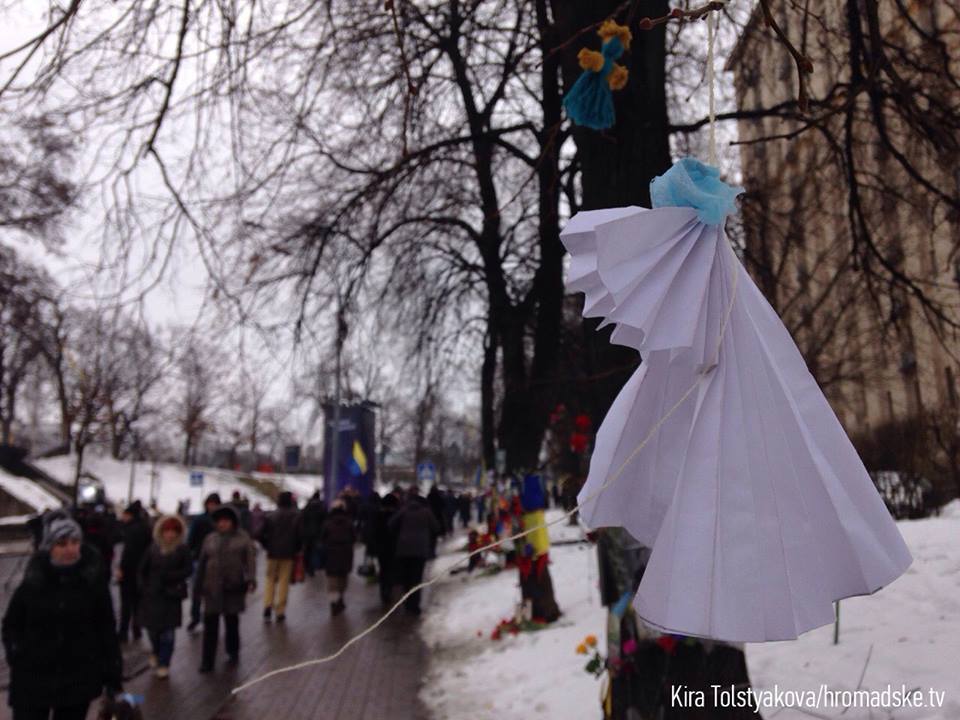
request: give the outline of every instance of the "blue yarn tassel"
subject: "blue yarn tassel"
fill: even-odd
[[[619,38],[615,36],[604,42],[601,50],[605,62],[599,71],[585,70],[565,97],[563,103],[568,115],[576,124],[596,130],[607,129],[615,124],[615,115],[612,92],[607,81],[607,77],[614,67],[614,61],[623,54],[624,48]]]

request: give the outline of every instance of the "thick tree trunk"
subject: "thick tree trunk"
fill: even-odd
[[[3,444],[10,445],[13,441],[12,431],[16,410],[16,398],[19,380],[11,377],[7,393],[2,421],[2,440]]]
[[[560,56],[551,52],[558,43],[556,32],[551,20],[547,0],[537,0],[536,9],[542,48],[541,78],[543,95],[540,152],[536,168],[538,187],[538,238],[539,264],[530,292],[506,317],[500,316],[500,341],[503,352],[504,399],[501,416],[500,445],[506,449],[508,472],[536,470],[554,394],[563,305],[563,248],[559,238],[560,227],[559,208],[562,185],[560,174],[560,157],[562,110],[559,71]],[[531,341],[533,354],[528,364]]]
[[[498,346],[495,334],[488,330],[484,345],[484,357],[481,370],[481,427],[483,459],[486,468],[493,468],[495,464],[495,400],[494,396]]]
[[[55,378],[57,391],[57,397],[60,414],[60,426],[61,444],[69,449],[72,437],[72,419],[69,407],[69,401],[62,366],[62,361],[56,360],[51,360],[50,365]]]
[[[644,32],[634,24],[631,51],[621,61],[629,68],[630,78],[626,89],[614,94],[617,123],[610,131],[598,132],[576,127],[573,134],[580,163],[583,194],[581,209],[594,209],[636,205],[650,207],[649,182],[671,166],[665,84],[666,34],[663,25]],[[624,382],[635,368],[638,358],[634,351],[609,344],[609,332],[596,332],[597,321],[584,321],[584,370],[589,380],[582,396],[587,399],[594,428],[598,427]],[[693,649],[677,653],[670,661],[670,678],[692,686],[733,683],[750,686],[743,652],[733,648],[723,648],[707,654],[699,644]],[[642,717],[678,717],[660,691],[656,662],[639,668],[638,680],[613,675],[614,719],[630,717],[630,707]],[[589,4],[551,0],[560,36],[567,39],[581,29],[611,16],[620,4],[617,0],[598,0]],[[572,43],[563,52],[563,77],[568,89],[581,73],[576,56],[582,47],[599,48],[599,38],[587,33],[577,42]],[[642,5],[642,13],[653,18],[669,13],[667,0],[653,0]],[[707,708],[695,717],[730,718],[753,714],[748,708],[742,714],[721,708]],[[631,689],[636,702],[629,701]]]

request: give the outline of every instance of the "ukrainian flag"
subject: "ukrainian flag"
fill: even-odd
[[[368,469],[368,465],[367,458],[358,439],[353,442],[352,457],[350,461],[350,473],[355,477],[359,477],[365,475]]]

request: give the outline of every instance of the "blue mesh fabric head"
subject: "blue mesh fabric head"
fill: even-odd
[[[736,209],[735,198],[744,192],[743,188],[728,185],[719,179],[719,169],[688,157],[676,162],[667,172],[653,179],[650,188],[652,207],[690,207],[696,209],[701,222],[710,225],[719,225]]]

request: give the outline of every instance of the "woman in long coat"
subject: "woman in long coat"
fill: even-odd
[[[356,537],[352,517],[346,512],[346,506],[343,500],[338,500],[333,503],[322,530],[321,539],[326,551],[326,562],[327,588],[332,598],[331,611],[334,616],[340,613],[345,609],[343,597],[353,565],[353,554]]]
[[[230,505],[218,507],[211,515],[217,531],[208,535],[204,541],[200,557],[200,586],[202,590],[204,620],[203,651],[201,672],[212,672],[218,641],[220,615],[224,615],[225,635],[225,647],[230,665],[239,661],[240,640],[239,635],[239,615],[245,608],[245,595],[256,588],[256,549],[251,538],[240,526],[238,514]]]
[[[182,603],[188,594],[187,582],[192,570],[192,559],[185,542],[186,527],[182,519],[174,515],[162,517],[154,526],[153,541],[140,566],[139,583],[142,590],[140,613],[140,624],[147,629],[153,648],[151,662],[157,666],[156,675],[160,678],[168,678],[170,662],[173,654],[176,628],[182,626]]]
[[[10,670],[9,701],[15,720],[45,717],[52,711],[57,718],[83,720],[90,703],[106,689],[111,694],[122,690],[121,656],[106,569],[98,551],[83,542],[79,524],[61,513],[51,519],[45,528],[40,548],[27,565],[23,580],[12,596],[2,623],[2,637]]]

